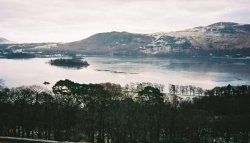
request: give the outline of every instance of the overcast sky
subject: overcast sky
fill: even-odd
[[[250,0],[0,0],[0,36],[16,42],[65,42],[83,39],[96,33],[114,31],[126,31],[136,33],[143,33],[166,32],[185,29],[194,27],[206,25],[221,21],[228,21],[242,23],[250,23]]]

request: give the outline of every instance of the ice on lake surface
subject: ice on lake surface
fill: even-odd
[[[6,86],[13,87],[24,85],[33,85],[33,84],[45,86],[42,82],[46,81],[52,83],[49,85],[45,85],[49,88],[59,80],[68,79],[81,83],[99,83],[108,82],[117,83],[124,85],[128,83],[143,82],[147,82],[163,84],[166,88],[169,84],[188,85],[193,85],[207,89],[228,84],[235,85],[250,84],[250,64],[239,61],[233,63],[221,62],[209,62],[190,59],[178,59],[156,58],[128,58],[106,57],[86,57],[85,60],[87,60],[90,66],[80,69],[64,68],[48,65],[49,58],[37,58],[24,60],[0,59],[0,79],[4,80]]]

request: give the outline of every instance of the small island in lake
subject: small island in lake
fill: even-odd
[[[64,67],[71,68],[81,68],[89,66],[88,62],[86,60],[78,59],[72,58],[74,59],[54,59],[49,61],[51,62],[49,62],[51,65]]]

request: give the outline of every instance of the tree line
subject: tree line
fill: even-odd
[[[146,83],[127,85],[123,87],[118,84],[109,83],[97,84],[81,84],[68,80],[60,80],[53,86],[52,91],[48,91],[38,86],[34,86],[11,88],[0,86],[0,136],[24,137],[62,141],[81,141],[103,143],[205,143],[218,143],[223,142],[246,143],[250,143],[250,103],[250,86],[236,86],[216,87],[211,90],[207,90],[203,96],[200,96],[190,101],[179,101],[174,94],[168,95],[163,93],[163,85]],[[174,100],[169,101],[167,96],[172,96]],[[184,90],[187,87],[180,87]]]

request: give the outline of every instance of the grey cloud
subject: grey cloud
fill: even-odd
[[[120,31],[151,33],[161,31],[171,31],[189,28],[196,26],[210,24],[214,22],[226,20],[241,22],[250,23],[248,5],[250,5],[250,1],[246,0],[212,0],[208,1],[194,0],[23,0],[0,0],[0,36],[8,38],[13,41],[22,42],[61,41],[70,41],[79,40],[98,32],[113,31],[115,30]]]

